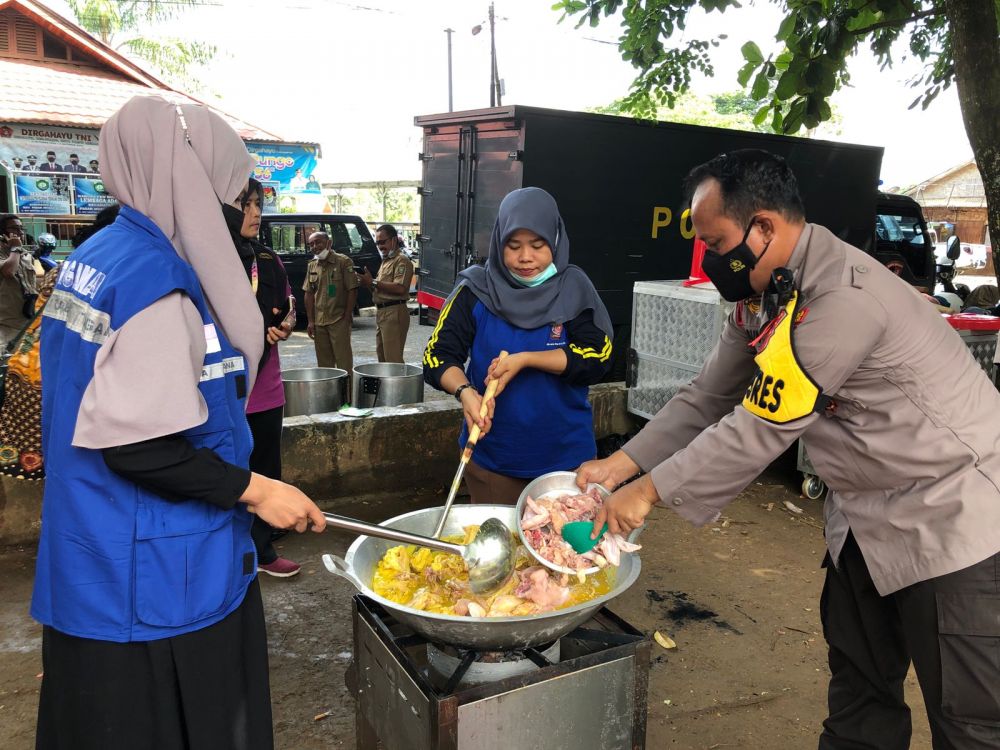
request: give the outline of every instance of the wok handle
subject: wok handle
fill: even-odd
[[[323,513],[328,525],[363,535],[365,535],[438,550],[463,556],[467,548],[463,545],[452,544],[432,538],[360,521],[328,513]]]
[[[331,554],[323,554],[322,559],[323,563],[327,570],[332,573],[346,579],[361,592],[364,593],[365,589],[358,578],[352,572],[344,559],[338,556]]]

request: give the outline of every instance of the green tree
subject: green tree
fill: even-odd
[[[911,107],[927,107],[940,92],[955,84],[964,124],[986,190],[990,237],[1000,237],[1000,0],[767,0],[782,9],[785,17],[775,31],[776,49],[766,52],[753,40],[746,41],[741,49],[746,62],[737,77],[758,107],[754,120],[784,134],[814,128],[834,115],[828,100],[837,89],[851,82],[847,63],[863,46],[871,49],[882,69],[892,66],[894,52],[902,48],[925,65],[923,73],[910,82],[918,91]],[[714,75],[710,52],[726,38],[694,39],[681,34],[693,9],[722,13],[741,7],[739,0],[558,0],[552,7],[567,16],[580,16],[578,25],[598,26],[604,18],[621,12],[623,31],[618,44],[623,57],[639,71],[625,102],[634,114],[650,116],[662,105],[672,105],[690,86],[693,72]],[[1000,245],[994,245],[994,263],[1000,273]]]
[[[673,106],[663,105],[657,106],[652,113],[652,119],[663,121],[757,132],[770,132],[770,127],[763,123],[755,124],[753,120],[759,105],[741,92],[731,92],[713,95],[699,95],[688,92],[677,97]],[[622,115],[636,114],[627,98],[620,98],[608,105],[591,109],[590,111],[603,114]]]
[[[192,67],[210,62],[217,52],[217,47],[203,42],[167,36],[149,36],[142,33],[146,28],[175,19],[186,10],[205,4],[203,0],[67,0],[69,6],[81,26],[110,47],[148,62],[164,77],[188,88],[202,88],[191,72]]]

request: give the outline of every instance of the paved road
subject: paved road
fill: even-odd
[[[288,340],[280,344],[281,365],[283,370],[317,366],[313,342],[304,331],[296,331]],[[374,317],[360,316],[354,318],[352,340],[355,366],[366,363],[377,361],[375,336],[376,326]],[[410,328],[404,352],[406,362],[420,366],[424,348],[432,330],[431,326],[419,326],[417,315],[412,315]],[[424,400],[428,401],[447,397],[448,396],[425,385],[424,392]]]

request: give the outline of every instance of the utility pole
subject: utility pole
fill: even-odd
[[[500,82],[498,74],[496,55],[495,34],[495,22],[494,3],[491,1],[489,9],[490,37],[491,41],[491,72],[490,103],[491,107],[500,106],[501,102]]]
[[[448,63],[448,111],[453,112],[453,92],[452,69],[452,39],[451,35],[455,31],[449,27],[444,30],[447,35]]]

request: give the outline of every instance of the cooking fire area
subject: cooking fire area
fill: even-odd
[[[814,747],[826,710],[826,649],[819,623],[823,547],[821,504],[798,496],[795,472],[771,469],[750,486],[717,522],[696,530],[667,509],[655,509],[641,539],[641,572],[634,584],[560,639],[502,657],[475,655],[421,638],[322,564],[324,554],[344,555],[357,536],[342,531],[286,536],[277,543],[280,553],[303,564],[302,572],[292,579],[261,579],[268,628],[275,743],[277,750],[325,750],[329,748],[466,748],[515,750],[540,747],[604,750],[608,748],[771,748],[778,750]],[[27,616],[36,550],[25,546],[0,552],[0,734],[7,750],[32,749],[41,659],[40,627]],[[331,498],[322,505],[333,512],[374,522],[443,503],[443,492],[366,502]],[[906,685],[914,722],[913,749],[931,746],[918,688],[911,673]],[[658,631],[677,645],[666,650],[652,638]]]

